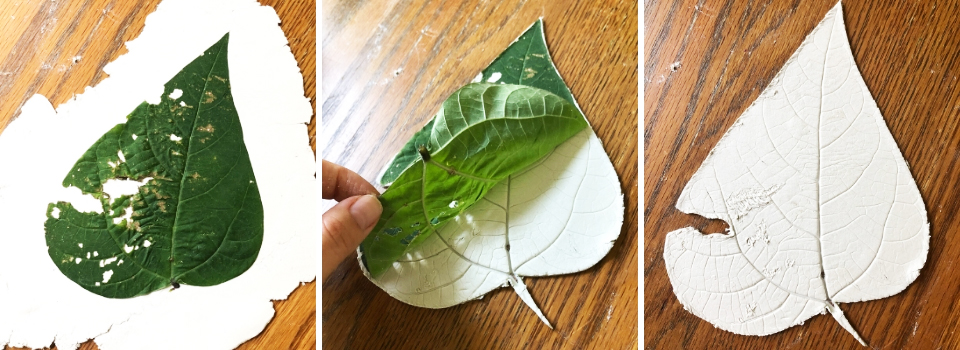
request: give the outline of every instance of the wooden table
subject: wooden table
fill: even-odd
[[[56,107],[87,87],[95,85],[107,76],[102,71],[103,66],[125,52],[124,43],[135,38],[143,28],[145,17],[155,9],[160,0],[127,1],[108,0],[64,1],[11,0],[0,2],[0,103],[0,133],[19,113],[19,109],[28,98],[38,93],[48,97]],[[276,316],[261,334],[242,345],[240,349],[315,349],[316,282],[312,282],[296,289],[286,301],[275,301]],[[304,87],[315,108],[316,54],[316,0],[261,0],[262,4],[274,6],[282,21],[281,26],[288,39],[299,66],[304,75]],[[315,117],[309,125],[311,145],[315,149]],[[97,349],[92,340],[82,344],[81,349]],[[75,56],[83,56],[77,63],[71,59]]]
[[[637,224],[637,4],[630,1],[491,1],[469,0],[457,3],[434,1],[324,1],[322,12],[322,157],[354,170],[371,182],[407,139],[436,113],[442,101],[458,88],[466,84],[538,18],[543,16],[548,45],[558,68],[602,142],[622,182],[627,214],[621,234],[608,256],[584,273],[524,280],[537,303],[556,328],[550,331],[509,288],[488,293],[483,299],[440,310],[412,307],[389,296],[361,275],[355,256],[345,260],[324,284],[322,292],[322,342],[325,347],[370,349],[578,348],[621,349],[638,347]]]
[[[741,336],[714,328],[711,324],[683,310],[672,291],[663,260],[664,237],[670,231],[690,225],[704,232],[721,232],[726,224],[680,213],[674,206],[682,188],[734,120],[751,104],[835,1],[790,2],[702,0],[695,4],[689,1],[662,1],[650,3],[645,10],[644,125],[645,185],[644,319],[645,330],[644,347],[650,349],[756,349],[863,348],[829,316],[816,316],[800,326],[766,337]],[[855,60],[915,178],[926,205],[931,226],[930,253],[918,279],[900,294],[880,300],[841,305],[847,318],[873,349],[951,349],[960,347],[960,289],[955,268],[960,250],[960,182],[960,129],[960,92],[957,87],[960,70],[960,25],[957,2],[851,1],[843,1],[844,18]],[[673,71],[671,65],[680,61],[680,68]]]

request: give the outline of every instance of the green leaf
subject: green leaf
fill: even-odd
[[[513,43],[478,76],[478,81],[505,84],[513,84],[533,87],[545,90],[557,95],[575,105],[577,105],[569,89],[560,76],[550,57],[545,39],[542,20],[538,19]],[[408,141],[385,169],[380,179],[381,184],[391,185],[402,172],[419,159],[417,147],[424,144],[429,135],[432,128],[433,120],[431,120]]]
[[[534,87],[546,90],[563,98],[571,103],[576,104],[571,92],[560,76],[550,57],[544,35],[542,20],[538,20],[482,72],[482,81],[490,81],[498,72],[500,76],[495,82],[506,84],[514,84]]]
[[[415,246],[442,225],[482,198],[488,190],[511,174],[528,166],[552,151],[555,147],[588,125],[576,106],[563,98],[545,90],[520,85],[504,84],[474,83],[461,88],[445,101],[430,125],[428,137],[422,137],[424,144],[418,147],[418,159],[402,172],[380,199],[384,209],[380,220],[372,232],[361,245],[365,264],[373,277],[381,274],[408,249]]]
[[[78,187],[83,193],[100,201],[103,212],[79,212],[70,202],[49,203],[45,225],[49,256],[64,275],[91,292],[110,298],[129,298],[179,284],[206,286],[219,284],[238,276],[249,268],[257,258],[263,237],[263,208],[231,92],[227,59],[228,33],[167,82],[160,104],[143,103],[128,115],[126,123],[115,126],[94,143],[77,162],[63,181],[63,187]],[[122,194],[113,193],[108,188],[116,185],[135,185],[138,189]]]

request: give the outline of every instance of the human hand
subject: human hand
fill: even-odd
[[[322,199],[333,199],[340,202],[322,215],[322,277],[324,281],[333,270],[346,258],[352,254],[377,223],[382,212],[382,207],[377,197],[379,193],[371,184],[354,172],[336,164],[322,160]]]

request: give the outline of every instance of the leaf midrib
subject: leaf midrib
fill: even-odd
[[[828,302],[832,302],[830,294],[826,284],[826,271],[824,267],[823,250],[823,221],[821,196],[822,174],[822,163],[823,151],[821,138],[822,134],[821,124],[823,117],[824,91],[824,86],[827,67],[827,60],[830,50],[830,43],[834,34],[833,30],[838,22],[834,17],[834,22],[830,25],[828,38],[825,51],[824,49],[823,68],[821,71],[820,92],[820,102],[818,106],[817,123],[816,133],[817,139],[817,149],[818,153],[817,160],[816,192],[817,212],[817,243],[819,263],[821,269],[821,273],[818,277],[822,284],[824,294]]]
[[[213,72],[219,63],[219,58],[227,44],[220,46],[216,56],[204,82],[204,85],[199,96],[198,104],[190,133],[190,137],[187,143],[184,167],[181,173],[181,179],[177,197],[178,201],[177,210],[171,232],[170,263],[170,278],[173,279],[179,274],[175,273],[176,266],[177,268],[175,249],[176,251],[176,239],[178,228],[178,224],[181,212],[180,207],[180,200],[183,196],[185,182],[188,176],[185,171],[189,164],[193,154],[190,151],[192,147],[193,135],[196,132],[197,124],[203,103],[202,99],[206,92]]]

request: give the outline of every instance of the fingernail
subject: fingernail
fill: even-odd
[[[375,196],[371,195],[364,195],[359,198],[350,208],[349,210],[355,221],[359,227],[365,230],[371,228],[375,225],[382,212],[382,206]]]

